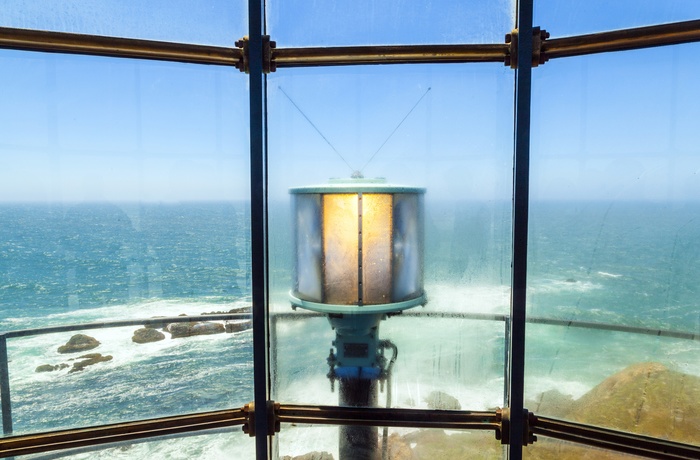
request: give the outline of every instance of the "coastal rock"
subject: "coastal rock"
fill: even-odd
[[[525,405],[528,409],[536,414],[540,414],[553,417],[560,418],[565,416],[569,413],[574,402],[574,399],[569,395],[564,394],[555,389],[554,389],[541,393],[537,399],[535,400],[526,401]]]
[[[144,324],[143,327],[149,329],[153,329],[162,328],[164,327],[163,323],[159,323],[156,322],[152,323]],[[151,318],[153,319],[164,318],[164,316],[152,316]]]
[[[294,457],[288,456],[281,457],[284,460],[333,460],[332,454],[325,452],[312,452]]]
[[[155,342],[166,339],[164,334],[156,329],[144,327],[135,331],[131,341],[140,344]]]
[[[207,315],[228,314],[249,313],[251,313],[251,307],[238,307],[240,308],[236,308],[226,311],[218,311],[206,312],[202,312],[201,315]]]
[[[76,372],[84,370],[85,367],[99,363],[109,361],[114,358],[110,355],[103,356],[99,353],[94,353],[81,356],[75,359],[82,360],[74,363],[72,369],[68,372],[71,373]]]
[[[430,409],[441,410],[461,410],[461,405],[458,400],[454,397],[446,393],[439,391],[433,391],[424,399]]]
[[[697,444],[700,429],[700,377],[690,375],[671,370],[658,363],[640,363],[631,366],[606,379],[590,391],[574,402],[567,418],[571,420],[681,442]]]
[[[245,320],[247,321],[235,322],[225,322],[225,332],[230,333],[240,332],[252,328],[252,320]]]
[[[94,338],[83,334],[77,334],[72,336],[66,344],[59,347],[58,349],[58,353],[66,354],[67,353],[73,353],[82,352],[93,349],[99,346],[101,343]]]
[[[224,324],[207,322],[197,322],[193,323],[170,323],[164,329],[171,334],[172,338],[178,338],[202,335],[207,335],[223,333],[225,332]]]
[[[389,456],[389,460],[402,460],[406,459],[415,460],[458,459],[493,459],[502,457],[502,448],[500,441],[496,440],[493,432],[458,432],[448,433],[442,430],[428,429],[422,429],[404,435],[403,440],[412,450],[412,457],[401,456],[393,457]],[[405,455],[405,451],[401,451],[401,455]],[[391,441],[388,446],[391,448]]]
[[[547,416],[655,437],[666,440],[696,444],[700,430],[700,377],[673,371],[658,363],[640,363],[630,366],[607,378],[577,400],[554,390],[543,393],[537,400],[528,402],[528,409],[538,415]],[[462,432],[449,434],[441,430],[417,430],[406,434],[394,442],[399,448],[395,457],[392,453],[392,434],[388,443],[391,460],[416,460],[442,458],[497,458],[501,456],[502,445],[493,438],[493,433],[481,432],[466,433]],[[533,460],[610,460],[627,459],[626,455],[544,437],[539,437],[538,441],[526,447],[527,458]],[[441,401],[442,395],[437,391],[434,399]],[[407,445],[411,450],[412,456],[408,456]]]
[[[402,436],[397,433],[391,433],[387,439],[387,455],[389,460],[413,460],[414,458],[413,451],[410,445]],[[379,449],[382,453],[383,451],[382,438],[380,438]]]
[[[50,372],[64,369],[70,366],[69,365],[64,363],[63,363],[56,365],[45,364],[38,366],[35,370],[35,372],[41,373],[42,372]]]

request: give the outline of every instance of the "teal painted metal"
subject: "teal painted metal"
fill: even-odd
[[[330,194],[353,193],[379,193],[394,194],[401,193],[424,194],[426,190],[423,188],[392,184],[387,183],[384,178],[377,178],[375,179],[330,179],[327,184],[297,187],[290,189],[290,194]]]
[[[369,314],[397,312],[425,304],[427,301],[425,294],[417,298],[404,301],[384,304],[345,305],[335,304],[328,304],[303,300],[296,297],[290,291],[289,296],[292,305],[312,311],[328,314],[361,315]]]

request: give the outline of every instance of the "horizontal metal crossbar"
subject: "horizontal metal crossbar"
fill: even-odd
[[[88,446],[134,441],[142,439],[242,425],[246,424],[246,416],[242,409],[225,410],[130,422],[85,428],[0,438],[0,458],[32,454],[57,450],[72,449]]]
[[[292,67],[326,66],[384,64],[429,63],[504,62],[509,46],[505,44],[456,44],[454,45],[411,45],[377,46],[333,47],[299,48],[288,48],[272,49],[271,53],[272,61],[277,68]]]
[[[451,411],[440,411],[413,409],[385,408],[364,408],[329,406],[282,405],[277,410],[277,418],[280,423],[317,424],[332,425],[348,425],[426,428],[455,429],[488,430],[501,431],[501,416],[499,412]]]
[[[0,48],[44,52],[51,52],[217,65],[231,66],[245,71],[248,63],[246,40],[237,41],[235,47],[215,46],[69,33],[0,27]],[[391,64],[494,62],[506,63],[512,60],[510,44],[438,44],[276,48],[274,42],[270,42],[272,48],[266,51],[267,69],[303,67]],[[631,50],[659,46],[680,44],[700,41],[700,20],[688,21],[542,40],[539,44],[542,61],[559,58],[607,52]]]
[[[592,34],[549,39],[542,43],[542,51],[547,59],[585,55],[606,52],[640,49],[659,46],[680,44],[700,41],[700,20],[689,21],[620,30],[609,31]]]
[[[215,46],[157,41],[70,33],[0,27],[0,48],[42,52],[51,52],[124,58],[131,58],[201,64],[232,66],[238,67],[243,63],[243,50],[239,48],[231,48]]]
[[[700,459],[700,446],[678,443],[656,438],[612,430],[594,426],[537,416],[530,426],[534,434],[605,449],[657,459]]]

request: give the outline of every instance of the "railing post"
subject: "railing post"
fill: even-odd
[[[12,425],[11,400],[10,392],[8,359],[6,335],[4,334],[0,334],[0,400],[2,412],[2,417],[3,433],[7,435],[11,434],[13,430]]]
[[[505,328],[504,335],[504,361],[503,359],[504,367],[504,388],[503,405],[506,406],[508,405],[509,374],[509,361],[510,341],[511,325],[510,316],[506,316],[504,319],[504,324]]]

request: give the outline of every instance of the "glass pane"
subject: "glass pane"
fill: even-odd
[[[536,443],[526,446],[523,450],[523,458],[530,460],[550,459],[569,460],[593,459],[598,460],[639,460],[645,457],[620,453],[584,445],[541,437],[539,437]]]
[[[243,433],[238,426],[228,429],[202,432],[176,437],[158,437],[140,441],[111,444],[104,446],[94,446],[67,451],[14,457],[19,460],[64,458],[71,460],[84,460],[103,459],[108,460],[118,458],[133,460],[146,460],[154,458],[165,459],[176,459],[247,460],[255,458],[255,452],[254,439]]]
[[[233,47],[235,41],[247,34],[247,2],[240,0],[209,0],[204,4],[196,0],[150,0],[146,2],[135,0],[122,1],[98,0],[87,2],[79,0],[4,0],[0,13],[0,27],[6,27],[107,36]]]
[[[499,65],[468,66],[452,65],[289,70],[268,76],[269,95],[270,291],[271,302],[274,399],[292,403],[338,405],[344,381],[327,377],[341,367],[333,365],[340,339],[339,322],[350,318],[356,327],[379,328],[371,333],[384,360],[383,373],[376,398],[376,405],[409,408],[483,410],[503,405],[505,340],[503,316],[509,309],[512,159],[512,135],[502,135],[503,121],[512,119],[512,72]],[[289,188],[327,184],[330,178],[347,178],[355,171],[363,171],[366,180],[384,176],[389,184],[426,188],[424,198],[425,230],[424,263],[407,248],[397,248],[395,244],[414,245],[421,239],[387,220],[386,227],[397,231],[392,248],[395,258],[406,263],[400,278],[409,287],[422,278],[429,301],[426,306],[409,309],[399,315],[367,325],[369,314],[315,315],[301,308],[291,309],[288,293],[292,287],[294,233]],[[404,221],[418,212],[415,200],[404,200],[402,211],[394,204],[394,218]],[[325,441],[315,435],[295,453],[319,450]],[[280,455],[290,454],[294,436],[280,438]],[[356,214],[352,220],[354,245],[358,242]],[[333,428],[332,443],[337,443],[337,428]],[[364,349],[373,349],[368,339]],[[416,276],[411,270],[423,270]]]
[[[0,318],[3,332],[93,322],[238,311],[247,314],[250,304],[250,234],[246,82],[235,69],[3,51],[0,66],[11,71],[0,73],[0,85],[7,90],[0,103],[0,126],[5,127],[0,145],[3,166],[0,175]],[[240,406],[252,399],[251,334],[245,321],[227,325],[222,321],[195,322],[148,329],[138,326],[41,334],[8,340],[10,382],[15,433],[116,422],[131,419]],[[76,348],[58,349],[71,342]]]
[[[386,457],[381,456],[378,458],[424,460],[443,459],[447,460],[468,459],[484,460],[504,458],[504,449],[500,442],[495,439],[493,432],[482,432],[448,431],[436,429],[406,429],[390,428],[385,431],[383,428],[376,428],[378,435],[378,449],[382,456],[386,452]],[[337,427],[329,427],[302,425],[282,425],[279,435],[279,447],[280,459],[317,458],[325,459],[330,457],[323,457],[322,452],[339,459],[338,446]],[[312,457],[313,452],[316,456]]]
[[[564,60],[542,67],[533,73],[532,199],[530,219],[529,298],[530,318],[545,317],[574,322],[573,327],[528,325],[526,396],[535,402],[543,396],[573,404],[559,416],[594,424],[690,443],[698,443],[700,375],[698,358],[700,325],[700,289],[698,285],[700,250],[699,158],[693,124],[700,114],[700,91],[695,83],[696,65],[682,57],[700,51],[699,44],[694,44]],[[633,328],[627,333],[575,327],[579,321]],[[685,331],[687,339],[656,337],[655,330]],[[594,415],[586,407],[605,407]],[[544,408],[543,414],[556,410]]]
[[[322,5],[301,1],[271,1],[267,3],[267,14],[268,32],[280,47],[363,45],[475,43],[503,43],[505,35],[514,27],[515,0],[482,0],[467,2],[437,3],[426,1],[405,3],[397,1],[378,3],[368,0],[357,2],[330,1]]]
[[[557,37],[592,33],[611,30],[638,27],[666,23],[700,19],[700,4],[693,0],[676,0],[669,2],[661,2],[654,0],[620,0],[613,2],[602,0],[535,0],[534,5],[534,24],[550,32],[553,37]]]

